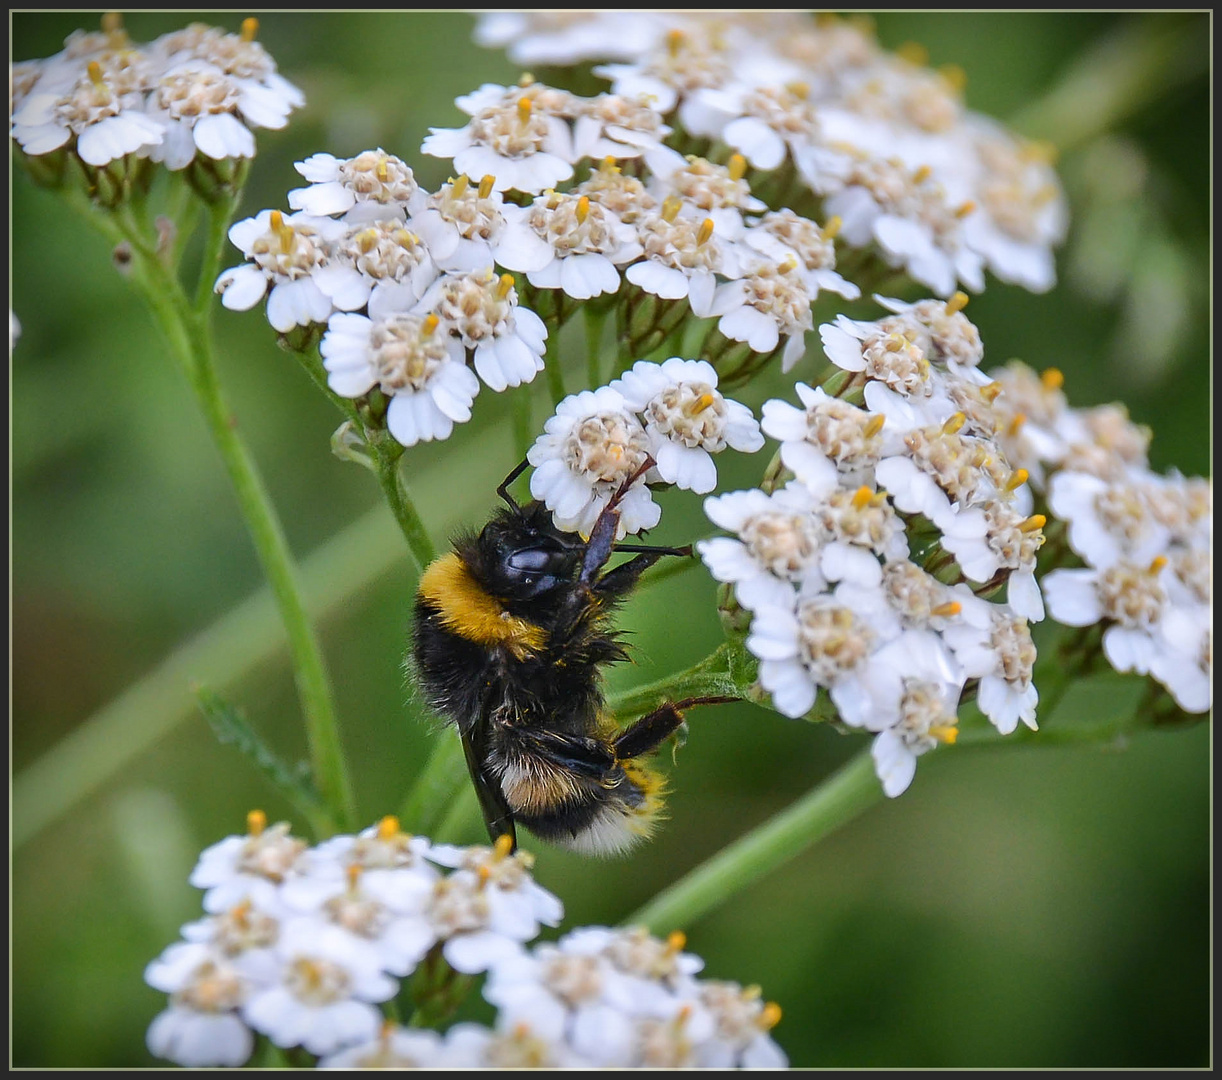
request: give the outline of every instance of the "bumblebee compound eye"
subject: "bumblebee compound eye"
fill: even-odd
[[[563,569],[568,557],[566,552],[543,547],[530,547],[512,552],[505,561],[507,570],[520,572],[524,574],[535,574],[550,573],[554,575]]]
[[[553,546],[532,546],[506,552],[500,563],[500,569],[506,583],[519,598],[526,599],[541,595],[567,582],[572,574],[575,558],[572,552]]]

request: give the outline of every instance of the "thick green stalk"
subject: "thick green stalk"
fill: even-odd
[[[546,378],[550,396],[554,407],[567,396],[561,364],[561,360],[558,351],[554,346],[554,338],[558,332],[554,332],[548,343],[548,348],[544,356]]]
[[[263,663],[278,661],[286,646],[283,629],[271,591],[266,585],[168,655],[165,659],[20,771],[12,783],[12,843],[16,849],[74,810],[83,800],[117,778],[156,742],[199,713],[185,687],[193,678],[221,691],[235,686]],[[302,575],[308,606],[320,619],[345,609],[357,595],[402,564],[402,534],[380,504],[321,545],[302,562]],[[444,502],[452,486],[440,464],[420,477],[429,504]],[[489,429],[475,436],[468,450],[476,459],[495,453],[500,446],[501,432]],[[455,513],[452,501],[444,503]],[[650,575],[664,572],[656,567]]]
[[[218,202],[207,205],[207,230],[204,240],[203,255],[193,305],[194,312],[201,317],[205,316],[213,301],[215,281],[219,273],[220,264],[233,214],[236,209],[240,194],[222,196]]]
[[[525,458],[535,438],[536,433],[533,426],[531,385],[528,385],[517,390],[512,399],[512,419],[515,460],[519,461]]]

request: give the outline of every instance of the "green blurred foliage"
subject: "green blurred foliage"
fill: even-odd
[[[903,798],[878,807],[687,930],[709,976],[759,985],[785,1012],[775,1034],[795,1065],[821,1067],[1203,1067],[1211,1061],[1210,730],[1204,725],[1138,737],[1123,748],[938,751]],[[136,296],[114,270],[105,244],[51,195],[15,175],[11,193],[11,303],[24,329],[11,363],[12,769],[20,771],[178,645],[260,586],[260,573],[221,467],[183,381]],[[1109,139],[1062,160],[1075,220],[1057,290],[1039,297],[994,281],[970,306],[992,364],[1014,357],[1062,369],[1074,405],[1120,400],[1154,430],[1154,467],[1209,472],[1209,84],[1204,60],[1199,77],[1158,87]],[[247,809],[261,805],[273,821],[292,812],[266,780],[194,715],[112,781],[12,856],[12,1063],[20,1067],[149,1067],[142,1034],[165,998],[142,983],[142,970],[201,909],[186,878],[201,848],[242,828]],[[243,211],[282,206],[300,180],[291,163],[323,149],[344,157],[376,144],[407,159],[427,187],[444,180],[447,164],[416,153],[427,127],[461,124],[454,96],[519,74],[503,55],[476,48],[466,13],[259,13],[261,39],[309,102],[283,132],[261,132]],[[654,841],[627,861],[592,861],[551,849],[537,850],[537,879],[565,901],[567,927],[618,920],[743,831],[783,808],[867,743],[749,706],[698,711],[672,777],[670,820]],[[327,441],[339,418],[275,341],[261,313],[217,312],[221,379],[299,555],[307,553],[380,499],[372,477],[332,456]],[[394,811],[430,747],[430,725],[407,700],[401,666],[414,577],[407,558],[321,626],[363,820]],[[1200,50],[1208,50],[1207,14],[893,12],[876,16],[884,45],[921,41],[934,64],[957,62],[968,74],[968,106],[1005,118],[1039,98],[1081,53],[1130,20],[1198,20]],[[513,458],[505,401],[485,391],[472,422],[444,443],[413,448],[408,470],[453,481],[446,504],[420,507],[435,539],[483,519]],[[639,663],[613,678],[625,688],[696,661],[719,641],[711,580],[695,567],[634,598],[624,611]],[[278,661],[224,691],[288,760],[305,753],[288,666]],[[97,14],[12,13],[12,59],[50,56],[74,27],[95,27]],[[697,497],[672,491],[654,543],[683,542],[708,531]],[[138,42],[185,24],[190,13],[134,12],[125,21]],[[1170,304],[1178,314],[1153,354],[1122,349]],[[756,484],[762,458],[722,461],[722,490]],[[752,406],[792,390],[775,371],[742,394]],[[495,454],[476,441],[477,428],[502,423]],[[242,14],[204,13],[195,17],[236,31]],[[463,1014],[488,1019],[488,1007],[473,997]]]

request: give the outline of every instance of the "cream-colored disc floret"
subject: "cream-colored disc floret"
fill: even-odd
[[[338,181],[354,193],[359,201],[371,201],[383,204],[394,203],[406,203],[418,189],[412,169],[399,158],[379,150],[363,151],[355,157],[341,162],[338,167]]]
[[[679,442],[688,447],[701,447],[711,453],[721,452],[726,446],[725,436],[728,411],[725,400],[715,388],[706,383],[685,381],[669,385],[646,405],[644,415],[646,422],[652,424],[658,433]]]
[[[303,1004],[316,1007],[332,1005],[351,997],[352,977],[346,968],[330,960],[314,957],[299,957],[289,963],[284,978],[284,986],[295,999]]]
[[[830,685],[862,664],[870,652],[876,636],[871,628],[850,609],[825,597],[800,602],[797,610],[799,657],[812,678],[817,684]]]
[[[170,995],[173,1004],[186,1007],[198,1012],[215,1014],[226,1013],[238,1008],[246,1000],[248,988],[247,983],[233,967],[207,959],[192,972],[186,984]]]
[[[268,229],[251,243],[249,257],[262,269],[271,275],[292,280],[308,276],[327,260],[325,249],[314,227],[305,222],[289,223],[279,211],[271,211]]]
[[[835,398],[825,398],[806,407],[806,441],[818,449],[841,470],[855,470],[874,466],[880,459],[883,443],[881,434],[886,418],[880,414],[871,414],[862,409]]]
[[[647,461],[648,441],[643,428],[624,412],[601,412],[582,419],[574,425],[564,442],[561,452],[561,459],[569,469],[590,483],[623,481]]]
[[[739,528],[739,537],[755,561],[770,573],[783,580],[797,581],[811,563],[819,549],[819,533],[815,519],[811,515],[774,511],[769,511],[749,516]]]
[[[373,323],[369,343],[371,362],[380,388],[384,394],[391,395],[404,390],[420,391],[425,389],[437,371],[450,360],[445,334],[437,332],[438,320],[436,316],[422,317],[404,314],[392,316]]]

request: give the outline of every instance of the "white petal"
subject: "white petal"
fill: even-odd
[[[1054,620],[1068,626],[1087,626],[1097,622],[1104,616],[1095,584],[1096,572],[1091,570],[1056,569],[1049,572],[1042,580],[1044,598],[1049,613]]]
[[[878,733],[871,747],[871,752],[875,765],[876,774],[882,783],[885,794],[889,797],[894,798],[901,794],[907,789],[915,775],[916,758],[903,743],[902,739],[891,730]]]
[[[681,271],[650,260],[646,260],[634,264],[625,271],[625,277],[643,290],[664,299],[682,299],[688,296],[688,278]]]
[[[319,152],[301,161],[294,163],[294,167],[310,184],[315,184],[336,181],[339,175],[340,160],[330,154]]]
[[[298,325],[305,326],[312,322],[325,322],[333,311],[331,302],[308,277],[296,281],[279,283],[272,288],[267,304],[267,319],[274,329],[283,333]]]
[[[352,208],[356,202],[355,193],[337,180],[313,184],[308,187],[290,190],[288,194],[288,205],[294,210],[303,211],[312,215],[324,216],[343,213]]]
[[[263,270],[252,264],[245,264],[223,272],[218,278],[214,290],[221,294],[222,304],[228,309],[241,311],[248,310],[261,300],[267,291],[268,282]]]
[[[606,293],[613,293],[618,290],[620,282],[619,274],[614,265],[606,256],[596,253],[569,255],[562,260],[561,275],[562,289],[572,298],[583,300]]]
[[[77,151],[82,160],[97,167],[103,166],[111,161],[136,151],[145,146],[161,143],[163,136],[163,127],[142,114],[134,113],[120,113],[90,126],[78,136]]]
[[[717,480],[716,467],[707,451],[700,447],[687,447],[666,438],[654,446],[654,456],[657,462],[658,470],[664,479],[682,489],[704,494],[715,489]]]
[[[719,330],[728,338],[746,342],[752,350],[758,353],[770,353],[779,343],[779,331],[774,318],[749,306],[744,306],[723,316],[718,325]]]
[[[825,353],[830,360],[840,368],[850,371],[864,371],[865,364],[860,341],[834,324],[822,324],[819,329]]]
[[[756,169],[770,170],[778,167],[785,159],[786,145],[782,138],[767,124],[755,117],[740,117],[726,125],[720,140],[741,152]]]
[[[248,158],[255,156],[255,142],[253,134],[231,113],[211,114],[199,119],[193,127],[193,137],[196,145],[203,153],[216,160],[239,157]]]
[[[803,716],[813,707],[816,697],[816,689],[796,660],[780,663],[766,659],[761,659],[759,670],[761,684],[770,692],[774,708],[785,716],[796,718]]]

